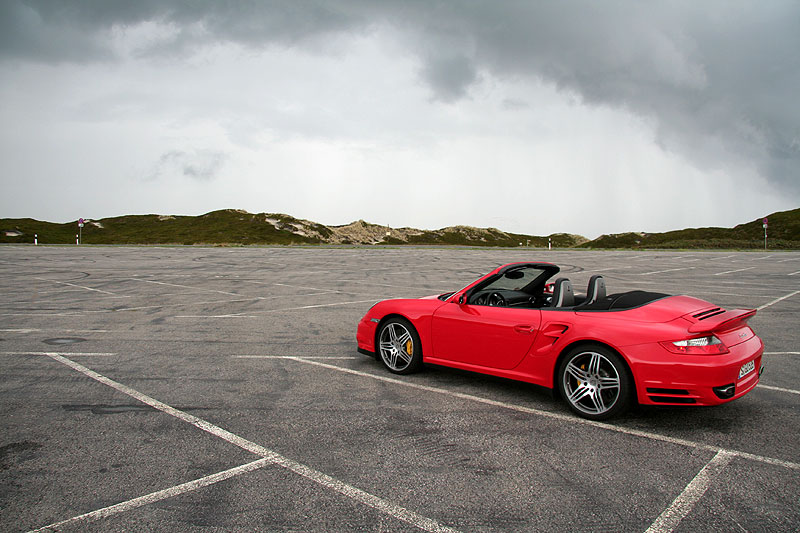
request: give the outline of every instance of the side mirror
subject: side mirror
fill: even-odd
[[[458,299],[458,301],[459,305],[463,305],[465,302],[465,298],[464,294],[461,294]]]

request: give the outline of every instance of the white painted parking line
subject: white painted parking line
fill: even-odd
[[[417,389],[446,395],[451,397],[468,400],[525,413],[541,416],[574,424],[580,424],[638,437],[714,452],[724,451],[733,455],[755,461],[792,469],[800,470],[800,463],[734,450],[725,449],[718,446],[677,438],[650,432],[617,426],[607,423],[593,421],[577,417],[499,401],[464,393],[456,392],[445,389],[378,375],[311,360],[301,356],[295,357],[286,357],[302,363],[319,366],[341,372],[364,377]]]
[[[729,255],[729,256],[713,258],[707,260],[712,261],[713,261],[725,259],[728,259],[735,256],[733,255]]]
[[[279,310],[272,310],[266,312],[279,312],[293,310],[297,310],[315,308],[327,307],[343,305],[359,304],[363,303],[376,302],[379,300],[373,298],[366,300],[354,301],[333,303],[329,304],[322,304],[310,305]]]
[[[112,330],[98,329],[57,329],[53,328],[51,329],[29,328],[22,328],[18,329],[0,329],[0,332],[15,333],[24,333],[24,334],[36,332],[51,331],[55,331],[65,333],[107,333],[112,332]]]
[[[764,352],[764,355],[800,355],[800,352],[792,351],[787,351],[783,352]]]
[[[172,318],[178,318],[182,319],[189,318],[195,319],[200,318],[260,318],[267,314],[284,312],[314,308],[330,307],[375,302],[379,300],[378,298],[371,298],[373,299],[365,300],[333,303],[327,304],[320,304],[295,307],[263,311],[256,315],[238,315],[234,314],[222,315],[178,315]]]
[[[676,268],[650,272],[642,273],[638,274],[642,276],[647,275],[658,274],[662,273],[678,271],[685,270],[693,269],[696,267],[679,267],[681,268]]]
[[[335,290],[325,289],[313,287],[296,285],[281,283],[272,283],[270,285],[287,287],[319,291],[323,291],[327,293],[333,293],[340,292],[342,291]]]
[[[229,295],[236,296],[241,296],[241,294],[209,289],[200,288],[196,287],[169,283],[151,280],[148,280],[136,278],[127,278],[125,279],[136,281],[155,284],[189,289],[199,291],[206,292],[210,292]]]
[[[781,392],[789,393],[793,394],[800,395],[800,391],[778,387],[764,385],[759,383],[758,387],[760,388]]]
[[[798,271],[794,272],[787,275],[792,276],[799,274],[800,274],[800,271]]]
[[[185,307],[201,305],[222,305],[231,303],[252,302],[264,300],[268,300],[282,298],[293,298],[313,296],[330,293],[327,291],[323,293],[309,293],[297,294],[277,295],[252,297],[237,299],[191,302],[185,302],[132,307],[119,308],[114,310],[114,312],[127,311],[133,311],[158,308],[175,307]],[[158,295],[163,298],[166,295]]]
[[[249,359],[293,359],[297,356],[262,355],[235,355],[234,358]],[[340,360],[349,360],[360,359],[360,357],[346,356],[303,356],[304,359]]]
[[[0,355],[27,355],[48,356],[52,354],[63,356],[104,356],[113,356],[117,355],[116,353],[104,352],[55,352],[33,351],[2,351]]]
[[[256,470],[272,464],[270,459],[263,458],[252,462],[227,470],[136,498],[74,517],[69,519],[54,523],[31,531],[40,532],[58,530],[66,526],[74,526],[80,523],[86,523],[94,521],[150,504],[189,492],[226,480],[238,475]]]
[[[756,261],[766,259],[774,256],[772,255],[768,255],[766,256],[758,257],[751,260]]]
[[[37,280],[50,282],[65,285],[82,289],[116,296],[116,294],[111,292],[93,288],[84,286],[82,286],[71,283],[36,277]],[[128,297],[126,296],[120,296],[123,297]]]
[[[196,319],[227,319],[231,318],[242,319],[248,319],[259,318],[258,316],[252,315],[225,314],[223,315],[178,315],[174,317],[183,319],[187,318]]]
[[[376,286],[397,288],[427,291],[431,294],[437,292],[437,289],[429,286],[425,287],[405,285],[401,285],[382,283],[372,282],[360,280],[344,279],[338,279],[336,280],[332,280],[333,282],[342,283],[353,283]]]
[[[104,376],[54,352],[45,354],[53,359],[97,381],[152,407],[181,420],[278,465],[363,504],[426,531],[432,532],[453,533],[457,531],[428,518],[343,482],[307,466],[287,458],[275,452],[232,433],[207,421],[177,409]]]
[[[600,272],[612,270],[616,270],[623,269],[632,268],[632,266],[628,265],[630,266],[625,266],[613,267],[598,269],[587,269],[583,271],[585,272]]]
[[[701,498],[713,481],[732,459],[733,455],[721,449],[691,481],[677,498],[661,514],[646,531],[646,533],[668,533],[673,531]]]
[[[793,292],[769,302],[768,303],[757,308],[759,311],[766,308],[771,306],[781,301],[791,297],[799,293],[800,293],[800,290],[798,290]]]
[[[0,313],[0,316],[20,317],[21,316],[45,316],[49,317],[58,316],[68,316],[70,317],[81,316],[86,312],[81,311],[77,312],[66,312],[44,313]]]
[[[713,274],[715,276],[727,274],[744,271],[756,268],[757,267],[746,267],[748,268],[744,268],[726,271],[721,272]]]

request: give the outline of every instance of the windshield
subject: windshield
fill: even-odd
[[[481,288],[481,290],[514,290],[521,291],[547,271],[537,267],[528,266],[508,271],[504,275]]]

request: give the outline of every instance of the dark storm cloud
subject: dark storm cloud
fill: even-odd
[[[222,167],[227,157],[224,153],[210,150],[201,150],[190,153],[179,150],[172,150],[161,155],[149,176],[149,180],[155,180],[176,175],[181,175],[199,181],[209,181],[215,179]]]
[[[460,55],[452,57],[441,57],[435,56],[428,61],[422,71],[423,77],[433,90],[437,99],[448,102],[458,100],[465,96],[470,85],[476,81],[477,75],[474,63],[465,56]]]
[[[231,2],[180,0],[166,1],[154,0],[9,0],[0,3],[0,55],[7,57],[52,62],[70,61],[85,62],[108,58],[113,53],[102,40],[105,32],[114,28],[121,29],[147,22],[153,22],[173,25],[176,31],[175,41],[191,51],[191,45],[203,45],[211,42],[226,41],[252,46],[278,42],[290,45],[311,42],[321,36],[354,28],[361,18],[337,8],[336,3],[293,1],[247,1]]]
[[[662,145],[692,160],[697,166],[716,170],[751,163],[775,185],[795,196],[800,193],[800,108],[795,102],[800,90],[800,3],[775,0],[769,2],[703,1],[659,3],[631,2],[428,1],[386,0],[238,2],[154,1],[0,1],[0,57],[51,62],[109,60],[114,52],[103,40],[109,30],[151,21],[174,27],[174,41],[155,45],[179,54],[214,42],[233,42],[250,47],[272,45],[323,48],[326,38],[338,34],[356,34],[388,28],[420,63],[419,75],[437,101],[451,102],[465,97],[484,74],[501,78],[537,79],[549,83],[589,104],[627,110],[652,122]],[[535,107],[537,102],[514,102]],[[159,53],[159,47],[143,53]]]

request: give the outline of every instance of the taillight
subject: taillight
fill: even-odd
[[[667,350],[673,353],[695,355],[711,355],[728,353],[728,349],[719,338],[713,335],[708,336],[661,343]]]

